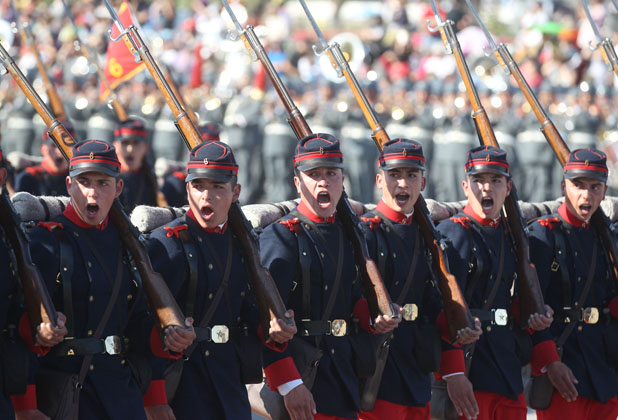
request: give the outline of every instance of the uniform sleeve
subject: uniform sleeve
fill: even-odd
[[[260,237],[260,248],[262,263],[270,272],[275,282],[286,307],[289,307],[289,298],[294,285],[301,283],[298,274],[298,250],[295,236],[286,226],[276,223],[266,228]],[[263,354],[264,370],[270,388],[275,392],[280,385],[300,378],[300,375],[287,349],[281,352],[265,348]]]

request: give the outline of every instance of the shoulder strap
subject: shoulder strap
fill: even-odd
[[[59,245],[60,271],[59,275],[62,279],[63,309],[66,317],[67,337],[75,337],[74,324],[74,315],[72,293],[72,278],[74,270],[74,253],[73,248],[70,244],[64,229],[52,229],[52,231],[56,237]]]
[[[198,253],[192,238],[188,230],[178,231],[178,237],[180,238],[189,270],[189,282],[187,288],[186,301],[184,310],[187,317],[193,317],[195,312],[195,301],[197,293],[198,275]]]
[[[482,309],[486,311],[490,309],[493,302],[497,293],[499,286],[502,282],[502,277],[504,265],[505,244],[504,233],[501,237],[501,241],[499,259],[498,268],[491,291],[487,298],[484,302]]]
[[[413,254],[412,261],[409,266],[409,270],[403,287],[397,299],[396,298],[396,303],[401,306],[404,300],[407,295],[412,283],[413,278],[416,268],[418,259],[420,252],[420,232],[416,232],[415,241]]]

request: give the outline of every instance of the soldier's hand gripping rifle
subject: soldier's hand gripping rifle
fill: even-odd
[[[501,66],[507,74],[511,74],[531,107],[541,126],[541,130],[562,166],[567,162],[570,151],[554,124],[547,115],[524,77],[505,44],[496,45],[491,35],[483,23],[470,0],[466,0],[480,26],[488,40],[490,48],[489,53],[493,53]],[[591,222],[601,239],[611,264],[614,281],[618,288],[618,250],[612,226],[610,221],[600,207],[591,217]]]
[[[14,0],[10,0],[10,6],[15,17],[15,22],[12,23],[13,30],[19,33],[23,43],[29,47],[31,52],[35,58],[40,77],[42,78],[44,88],[48,97],[50,105],[54,114],[59,120],[67,120],[67,115],[61,100],[53,84],[50,79],[37,47],[33,36],[29,24],[25,23],[20,23],[20,19],[16,8],[14,4]]]
[[[385,287],[375,263],[370,257],[360,224],[359,220],[351,206],[344,191],[337,205],[337,216],[340,217],[348,238],[353,244],[355,259],[360,271],[364,293],[367,299],[372,319],[381,314],[396,318],[400,316],[399,312],[395,310],[388,291]],[[296,106],[273,66],[268,56],[251,25],[243,29],[227,1],[223,0],[224,5],[238,32],[238,36],[242,41],[254,61],[259,59],[266,71],[288,114],[288,120],[298,140],[313,133],[303,116]]]
[[[162,277],[154,271],[138,231],[131,223],[117,198],[109,212],[110,219],[117,229],[121,240],[127,248],[133,259],[142,280],[147,299],[155,317],[157,327],[162,330],[168,327],[178,327],[185,328],[185,319],[177,304]],[[8,71],[45,123],[48,134],[68,162],[72,155],[72,147],[76,142],[58,119],[54,117],[41,98],[30,84],[7,51],[0,44],[0,59],[4,71]]]
[[[593,30],[598,45],[593,46],[590,40],[590,48],[594,51],[601,47],[602,56],[608,67],[608,71],[613,71],[618,77],[618,58],[612,42],[610,38],[603,38],[600,33],[599,29],[591,15],[588,4],[586,0],[581,0],[581,2],[588,20]],[[615,0],[613,0],[615,6],[616,4]]]
[[[521,328],[527,328],[530,315],[535,314],[545,314],[544,302],[535,267],[530,260],[529,243],[524,228],[524,223],[521,211],[519,207],[515,185],[514,184],[509,194],[506,198],[504,204],[504,211],[514,244],[518,263],[516,267],[521,324]],[[488,117],[481,103],[469,70],[453,27],[453,22],[449,20],[442,21],[437,5],[435,0],[430,0],[437,26],[432,27],[428,18],[427,23],[428,29],[432,32],[439,32],[443,43],[448,54],[453,54],[468,95],[472,108],[472,115],[481,145],[499,147],[496,137]]]
[[[237,201],[229,208],[228,219],[231,231],[238,239],[246,259],[251,287],[255,295],[264,333],[267,337],[270,326],[270,321],[280,319],[291,323],[285,315],[286,309],[275,283],[270,274],[261,264],[256,236],[249,222],[244,215],[239,205]],[[154,59],[136,27],[132,25],[125,29],[109,0],[104,0],[109,12],[121,35],[111,40],[117,42],[121,37],[136,59],[143,61],[172,112],[178,129],[187,147],[191,149],[203,142],[198,130],[167,81],[162,71]]]
[[[435,228],[430,218],[426,203],[422,195],[419,195],[414,207],[415,219],[419,225],[419,229],[432,256],[432,263],[434,271],[437,277],[442,296],[444,309],[448,325],[451,341],[457,341],[457,331],[467,328],[474,329],[474,322],[455,277],[450,272],[445,252],[446,246],[442,238]],[[380,151],[390,139],[368,100],[337,43],[328,44],[319,27],[310,12],[304,0],[299,0],[320,42],[320,46],[313,45],[314,53],[319,56],[327,54],[332,66],[336,70],[339,77],[344,77],[351,89],[372,131],[372,138]]]

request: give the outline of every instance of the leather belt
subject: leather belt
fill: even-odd
[[[230,336],[230,332],[229,328],[225,325],[213,325],[215,326],[205,328],[197,327],[194,328],[196,335],[196,342],[202,342],[206,341],[209,342],[213,342],[219,344],[228,343]]]
[[[91,338],[85,338],[79,339],[67,338],[62,342],[52,348],[50,352],[50,356],[77,356],[93,354],[104,354],[115,355],[122,354],[127,348],[127,340],[120,336],[113,335],[101,339]]]
[[[507,309],[501,308],[492,308],[491,310],[485,311],[478,309],[471,309],[471,314],[476,317],[478,317],[481,322],[488,322],[492,325],[503,326],[507,326],[509,318]]]
[[[599,309],[595,307],[577,308],[565,307],[560,312],[555,318],[556,321],[564,323],[577,322],[583,322],[587,324],[595,324],[599,322],[600,314]]]
[[[340,319],[321,321],[313,321],[308,319],[304,319],[300,321],[299,328],[301,336],[308,336],[331,335],[337,337],[341,337],[347,335],[347,323],[345,319]]]

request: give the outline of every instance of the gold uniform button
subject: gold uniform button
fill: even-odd
[[[331,349],[331,354],[335,354],[335,349]]]
[[[583,328],[581,325],[577,327],[577,330],[581,332],[583,329]]]
[[[205,352],[205,356],[208,357],[210,354],[209,350],[206,350]]]
[[[208,296],[208,299],[212,299],[213,298],[213,294],[211,292]]]
[[[125,359],[122,359],[120,363],[122,364],[120,365],[124,365],[126,363]]]
[[[487,326],[486,329],[487,332],[491,332],[491,326]]]
[[[131,298],[133,298],[131,294],[130,294],[128,295],[127,296],[127,300],[129,301],[133,299]]]
[[[213,266],[210,262],[208,265],[209,270],[213,270]]]
[[[324,288],[325,291],[329,290],[328,289],[328,285],[325,285]]]
[[[324,253],[320,253],[321,257],[321,258],[325,258],[325,254]]]
[[[88,330],[87,334],[88,336],[92,336],[93,332],[92,330]]]
[[[94,298],[92,295],[90,296],[89,297],[89,302],[93,302]]]
[[[92,267],[92,263],[89,261],[88,260],[87,264],[90,269]]]
[[[94,369],[94,365],[92,364],[90,364],[89,369],[91,371],[95,370]]]

